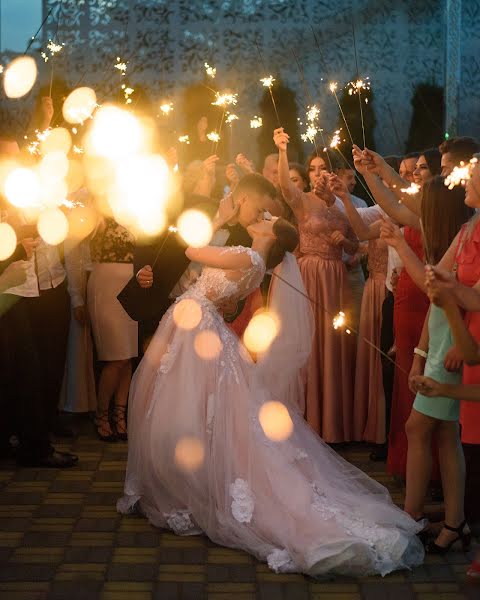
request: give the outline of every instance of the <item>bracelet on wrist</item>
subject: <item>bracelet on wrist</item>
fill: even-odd
[[[428,354],[425,350],[423,350],[417,347],[415,347],[414,350],[414,355],[417,355],[427,360]]]

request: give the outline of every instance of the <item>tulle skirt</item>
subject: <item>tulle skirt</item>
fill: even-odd
[[[314,575],[335,572],[351,575],[380,574],[420,564],[423,559],[423,548],[415,534],[422,527],[393,504],[386,489],[334,453],[305,422],[301,414],[290,408],[288,417],[283,416],[283,441],[273,441],[271,437],[282,437],[277,420],[265,420],[265,404],[273,399],[267,389],[262,388],[253,362],[235,335],[226,327],[220,314],[208,300],[196,298],[202,309],[202,321],[193,329],[180,329],[174,322],[174,306],[166,313],[133,379],[129,403],[129,451],[124,497],[118,501],[118,509],[125,514],[137,507],[156,527],[167,528],[183,536],[203,532],[216,543],[249,552],[278,572],[302,572]],[[207,353],[201,342],[205,335],[214,341]],[[264,433],[273,428],[269,438]]]

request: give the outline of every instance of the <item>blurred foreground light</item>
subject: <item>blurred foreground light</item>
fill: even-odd
[[[188,246],[196,248],[205,247],[210,243],[213,233],[212,225],[210,220],[206,214],[197,210],[186,210],[179,218],[177,224],[179,234],[187,244]]]
[[[67,218],[61,210],[57,208],[51,208],[41,212],[38,219],[37,224],[38,231],[42,239],[49,245],[58,245],[64,241],[68,234],[69,227]]]
[[[72,145],[72,141],[70,133],[67,129],[60,127],[47,131],[41,135],[40,151],[43,156],[55,152],[60,152],[66,155],[69,153]]]
[[[265,352],[270,346],[278,334],[280,326],[278,319],[274,313],[263,311],[253,316],[245,330],[243,340],[245,345],[250,352],[255,354]]]
[[[97,218],[96,213],[92,208],[78,206],[70,210],[67,215],[68,225],[68,232],[69,238],[79,241],[83,240],[92,232],[96,225]]]
[[[112,106],[105,106],[98,110],[94,118],[93,126],[87,139],[86,148],[90,154],[102,156],[112,159],[116,159],[131,155],[139,152],[141,148],[144,137],[143,130],[139,121],[134,115],[125,110]]]
[[[173,318],[175,323],[180,329],[191,330],[198,326],[202,317],[202,310],[199,304],[195,300],[189,299],[184,299],[179,302],[176,305],[173,312]]]
[[[193,472],[199,469],[204,462],[205,452],[203,444],[198,438],[191,436],[185,436],[180,439],[176,445],[175,450],[175,463],[182,471]]]
[[[289,438],[293,431],[293,422],[285,405],[276,401],[270,401],[263,404],[259,411],[259,420],[262,428],[265,434],[270,440],[278,442],[283,441]]]
[[[43,157],[38,167],[40,176],[42,181],[55,180],[61,180],[66,177],[69,169],[69,163],[66,155],[60,151],[53,151],[55,152],[50,152]]]
[[[14,60],[7,68],[4,75],[4,88],[6,96],[13,99],[20,98],[26,95],[32,89],[37,77],[37,68],[35,60],[31,57],[27,56],[23,56]]]
[[[0,260],[5,260],[9,258],[14,252],[16,248],[17,244],[17,237],[14,229],[7,223],[0,223]]]
[[[95,91],[88,87],[80,87],[71,92],[64,102],[62,111],[65,121],[72,124],[81,124],[86,120],[91,117],[97,105],[97,100]]]
[[[6,178],[4,188],[7,199],[11,204],[19,208],[25,208],[38,206],[40,195],[40,185],[39,180],[36,174],[33,170],[25,168],[15,168]]]
[[[66,177],[66,181],[68,192],[70,194],[77,191],[81,188],[84,183],[85,178],[84,175],[84,170],[81,162],[72,158],[69,162],[68,171]]]
[[[198,333],[194,341],[194,348],[197,355],[204,360],[212,360],[219,356],[223,348],[223,345],[218,335],[213,330],[206,330]]]

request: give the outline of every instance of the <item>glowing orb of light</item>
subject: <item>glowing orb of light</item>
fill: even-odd
[[[96,213],[91,207],[77,206],[68,212],[68,217],[67,215],[69,230],[69,237],[79,241],[84,239],[92,232],[95,227],[97,219]]]
[[[68,220],[62,211],[57,208],[53,208],[42,211],[40,214],[37,223],[37,229],[42,239],[48,244],[53,246],[59,244],[64,241],[68,234],[69,228]]]
[[[293,431],[293,422],[285,405],[277,401],[270,401],[263,404],[259,411],[259,420],[262,428],[265,434],[270,440],[278,442],[283,441],[289,438]]]
[[[179,328],[186,330],[193,330],[200,323],[202,316],[202,310],[199,304],[195,300],[189,299],[184,299],[179,302],[176,305],[173,312],[173,317],[174,321]]]
[[[16,248],[17,244],[17,237],[14,229],[7,223],[0,223],[0,260],[5,260],[9,258],[14,252]]]
[[[87,141],[87,151],[94,155],[97,155],[112,159],[116,159],[131,155],[140,151],[144,137],[143,130],[139,121],[134,115],[125,110],[112,106],[105,106],[98,110],[94,118],[94,123]]]
[[[69,168],[69,163],[65,154],[59,150],[54,152],[50,152],[43,157],[38,168],[39,170],[40,178],[45,181],[52,180],[56,181],[61,180],[67,175]]]
[[[176,444],[174,457],[176,464],[182,471],[193,472],[199,469],[203,465],[205,454],[204,445],[198,438],[191,436],[184,436]]]
[[[95,91],[88,87],[80,87],[71,92],[64,102],[62,111],[65,121],[72,124],[80,124],[91,117],[97,105],[97,99]]]
[[[27,56],[23,56],[14,60],[7,68],[4,75],[4,88],[6,96],[13,99],[20,98],[26,95],[32,89],[37,77],[37,68],[35,60],[31,57]]]
[[[255,354],[265,352],[270,346],[279,332],[279,322],[276,316],[270,312],[260,312],[252,317],[244,333],[243,340],[245,345],[249,351]]]
[[[213,330],[204,330],[197,334],[194,341],[194,348],[197,355],[204,360],[211,360],[217,358],[224,347],[218,335]]]
[[[334,318],[332,322],[333,326],[335,330],[340,329],[344,327],[346,323],[346,316],[344,312],[340,311]]]
[[[177,224],[178,230],[180,235],[187,244],[191,247],[197,248],[206,246],[210,243],[213,233],[212,225],[210,220],[206,214],[200,211],[192,209],[184,212],[179,218]]]
[[[35,172],[30,169],[24,168],[16,168],[6,177],[4,188],[7,199],[11,204],[19,208],[25,208],[37,206],[39,204],[40,190],[40,185],[39,180]]]
[[[60,127],[47,131],[41,136],[40,151],[44,156],[50,153],[57,152],[61,152],[66,155],[69,153],[72,145],[72,141],[70,133],[67,129]]]

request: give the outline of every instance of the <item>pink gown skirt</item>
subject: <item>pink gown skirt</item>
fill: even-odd
[[[354,440],[359,441],[365,441],[380,444],[385,442],[385,400],[382,377],[382,366],[380,353],[369,344],[365,340],[378,347],[380,346],[380,338],[382,314],[382,305],[386,295],[385,275],[381,273],[372,273],[368,279],[365,286],[361,309],[357,353],[355,377],[354,412]]]
[[[312,428],[328,443],[339,443],[353,440],[353,386],[355,343],[355,335],[349,335],[343,330],[335,330],[332,323],[334,316],[350,305],[350,295],[345,267],[341,260],[329,260],[316,255],[304,255],[299,258],[298,262],[307,293],[314,302],[313,307],[315,318],[315,334],[306,377],[306,406],[305,417]]]

